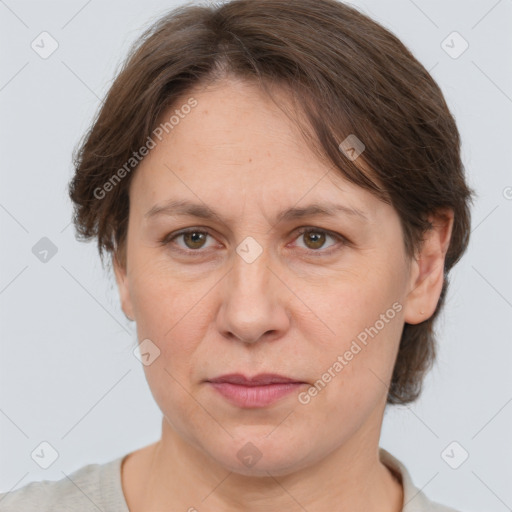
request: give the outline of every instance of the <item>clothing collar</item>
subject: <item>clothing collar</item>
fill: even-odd
[[[387,466],[396,477],[402,484],[404,497],[402,512],[416,512],[424,510],[430,510],[432,503],[421,490],[416,487],[413,482],[409,472],[403,463],[387,451],[381,447],[379,447],[379,456],[382,463]]]

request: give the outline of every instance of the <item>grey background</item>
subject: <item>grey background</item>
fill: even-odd
[[[145,1],[95,0],[40,1],[0,0],[1,65],[0,70],[0,144],[1,156],[0,217],[1,239],[0,272],[0,492],[16,488],[34,480],[57,480],[88,463],[105,462],[159,439],[161,414],[154,403],[139,362],[131,352],[135,331],[121,312],[113,278],[102,269],[95,245],[76,242],[70,221],[71,207],[66,188],[73,171],[70,155],[95,113],[132,41],[165,11],[184,2],[156,0]],[[412,406],[387,409],[380,444],[408,466],[415,484],[436,500],[465,511],[503,511],[512,509],[512,440],[512,380],[510,376],[512,311],[511,232],[512,205],[511,142],[512,88],[512,1],[369,0],[351,2],[399,36],[439,83],[456,118],[463,140],[463,157],[471,186],[477,190],[470,250],[452,273],[450,292],[442,321],[438,324],[439,354],[437,365],[428,376],[422,398]],[[51,56],[44,60],[30,46],[42,31],[48,31],[60,46]],[[40,467],[30,456],[45,440],[58,451],[58,458],[47,470]],[[440,454],[455,440],[470,456],[458,469],[451,469]],[[469,43],[469,48],[456,59],[449,56],[440,44],[455,30]],[[31,250],[45,236],[58,250],[43,263]],[[462,41],[448,42],[455,52]],[[449,454],[457,461],[459,448]]]

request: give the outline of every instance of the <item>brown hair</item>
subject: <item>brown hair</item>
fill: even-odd
[[[275,84],[285,88],[306,115],[309,142],[319,156],[332,163],[350,181],[369,190],[394,207],[401,218],[407,255],[413,256],[430,224],[426,216],[446,207],[454,211],[454,225],[445,263],[445,282],[433,317],[417,325],[405,324],[387,400],[390,404],[407,404],[419,396],[424,375],[432,366],[436,353],[433,325],[445,299],[448,283],[447,274],[465,251],[469,240],[471,189],[466,185],[460,154],[459,133],[439,87],[427,71],[393,34],[355,9],[335,0],[234,0],[226,4],[209,6],[185,5],[172,11],[149,28],[135,44],[74,156],[76,173],[68,188],[74,205],[74,221],[79,239],[97,238],[100,258],[106,250],[126,265],[125,245],[129,210],[129,187],[133,173],[126,168],[126,162],[136,169],[135,151],[147,144],[164,113],[193,88],[229,74],[247,80],[256,81],[262,88]],[[340,143],[352,134],[365,144],[364,152],[354,161],[340,150]]]

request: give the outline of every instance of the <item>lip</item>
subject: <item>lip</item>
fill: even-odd
[[[250,378],[240,374],[234,374],[224,375],[207,381],[213,388],[225,398],[235,405],[242,408],[258,408],[265,407],[288,395],[306,383],[301,381],[275,374],[259,374]]]
[[[301,382],[294,379],[277,374],[269,373],[262,373],[249,378],[244,375],[239,373],[234,373],[232,374],[228,374],[208,380],[208,382],[215,383],[227,383],[246,386],[260,386],[274,384],[296,383]]]

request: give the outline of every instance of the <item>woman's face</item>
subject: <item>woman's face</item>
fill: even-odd
[[[242,82],[224,80],[201,92],[184,97],[183,106],[191,95],[198,105],[180,111],[179,121],[138,166],[131,185],[126,271],[115,265],[124,312],[136,320],[139,343],[145,340],[145,373],[155,400],[165,416],[166,426],[212,461],[232,471],[247,474],[284,474],[311,465],[343,445],[355,450],[369,440],[378,441],[387,392],[407,310],[407,302],[414,278],[405,254],[400,220],[395,210],[366,191],[348,182],[311,152],[288,117],[255,87]],[[226,374],[242,374],[249,377],[264,373],[279,374],[296,382],[270,402],[269,392],[249,390],[244,397],[235,385],[214,386],[210,381]],[[332,211],[332,215],[300,212],[314,204]],[[194,234],[177,234],[184,229],[193,228]],[[182,209],[164,206],[179,201]],[[234,392],[238,400],[221,393]],[[198,215],[214,210],[215,216]]]

